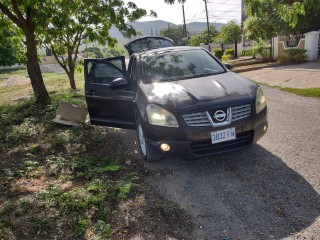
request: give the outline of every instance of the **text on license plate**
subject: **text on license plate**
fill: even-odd
[[[212,145],[213,144],[214,144],[231,140],[236,139],[236,133],[235,128],[227,128],[229,129],[225,129],[217,131],[211,132]]]

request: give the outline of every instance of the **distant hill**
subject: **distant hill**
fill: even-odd
[[[139,30],[143,32],[144,35],[159,35],[161,30],[167,28],[168,28],[168,23],[170,27],[176,26],[180,26],[166,21],[158,20],[154,20],[156,21],[135,22],[131,24],[137,31]],[[195,34],[203,32],[207,27],[207,26],[206,22],[192,22],[187,24],[187,29],[190,34]],[[122,34],[114,27],[109,31],[111,36],[116,38],[120,44],[124,44],[128,42],[129,40],[124,38]],[[224,24],[222,23],[210,23],[210,25],[215,25],[215,26],[219,32],[221,28]]]

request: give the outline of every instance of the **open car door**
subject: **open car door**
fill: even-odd
[[[114,58],[100,60],[96,59],[85,59],[84,62],[85,88],[85,96],[91,123],[94,125],[99,125],[113,127],[132,129],[136,129],[133,104],[134,92],[130,90],[130,81],[125,70],[124,57],[116,57]]]

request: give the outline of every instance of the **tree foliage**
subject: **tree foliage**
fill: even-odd
[[[83,51],[85,59],[86,58],[103,58],[103,54],[100,48],[96,47],[89,47],[87,48]]]
[[[164,29],[163,28],[160,32],[160,35],[167,37],[173,40],[176,46],[177,45],[184,45],[184,43],[182,39],[186,37],[186,33],[185,32],[183,26],[178,26],[176,27],[171,27]]]
[[[46,4],[50,4],[50,1],[46,0],[28,0],[24,1],[12,0],[0,0],[0,11],[1,17],[11,21],[19,28],[23,31],[25,39],[27,58],[27,68],[31,83],[37,102],[43,105],[48,105],[51,101],[43,80],[38,60],[37,47],[37,41],[36,32],[39,28],[37,23],[41,23],[46,15],[42,13],[43,8]]]
[[[232,20],[227,23],[227,25],[223,26],[217,38],[219,39],[218,42],[223,43],[233,43],[237,41],[241,41],[241,29],[239,25],[238,25],[236,21]]]
[[[320,29],[320,24],[319,20],[320,16],[320,0],[294,0],[296,1],[288,0],[243,0],[246,12],[249,17],[245,22],[245,29],[249,38],[254,40],[258,40],[258,38],[269,39],[274,36],[279,35],[285,35],[297,32],[306,32]]]
[[[15,64],[25,64],[26,62],[26,54],[25,49],[23,43],[23,35],[19,29],[5,19],[0,19],[0,66],[11,66]]]
[[[118,44],[113,47],[104,48],[103,51],[104,57],[112,57],[123,56],[127,54],[126,50],[120,45]]]
[[[189,45],[194,46],[198,46],[202,43],[207,43],[208,41],[208,30],[206,29],[202,34],[198,34],[191,37],[190,38],[188,41]],[[214,41],[218,34],[218,32],[215,27],[214,25],[210,25],[210,29],[209,27],[210,33],[210,38],[211,42],[215,42]]]
[[[109,31],[113,25],[118,28],[126,37],[130,37],[136,33],[133,27],[127,23],[135,21],[148,13],[144,9],[138,8],[132,1],[126,4],[122,1],[116,0],[112,1],[94,0],[87,1],[81,0],[67,1],[53,0],[52,3],[45,6],[46,18],[45,23],[40,32],[42,40],[51,50],[61,67],[65,70],[68,75],[72,89],[76,89],[74,74],[80,45],[86,40],[93,42],[97,42],[102,45],[108,44],[113,47],[117,41],[109,35]]]
[[[27,68],[31,83],[37,102],[43,105],[49,104],[51,101],[45,86],[38,61],[37,46],[40,35],[44,43],[48,44],[59,63],[68,74],[72,88],[76,88],[74,80],[74,71],[80,44],[83,39],[96,40],[103,45],[106,43],[112,45],[117,41],[109,36],[109,31],[111,26],[115,26],[127,36],[134,34],[134,29],[127,24],[136,20],[146,14],[145,10],[137,7],[133,2],[128,2],[126,6],[122,0],[76,0],[72,1],[62,0],[0,0],[0,17],[4,17],[12,22],[23,31],[25,40],[27,56]],[[67,58],[60,60],[57,56],[67,54]],[[167,3],[174,4],[175,0],[163,0]],[[176,0],[180,3],[186,0]],[[157,15],[152,10],[150,14]]]

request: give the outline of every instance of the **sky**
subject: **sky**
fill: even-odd
[[[137,6],[146,9],[149,13],[151,9],[157,13],[158,17],[156,18],[144,17],[138,21],[161,20],[171,22],[177,24],[183,24],[182,4],[176,3],[171,5],[164,3],[164,0],[125,0],[125,2],[130,1],[136,3]],[[240,22],[241,16],[241,0],[207,0],[209,20],[211,22],[220,22],[225,23],[229,21],[234,19]],[[184,4],[186,20],[186,23],[198,21],[202,22],[206,21],[205,8],[205,4],[203,0],[186,0],[186,3]]]

